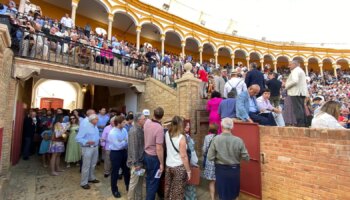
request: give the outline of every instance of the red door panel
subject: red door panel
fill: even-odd
[[[234,123],[234,128],[232,132],[235,136],[240,137],[244,142],[250,156],[250,161],[248,162],[242,161],[241,166],[241,171],[240,184],[241,192],[245,193],[258,198],[261,199],[262,196],[261,191],[261,177],[260,154],[260,143],[259,128],[257,124],[249,123],[242,123],[236,122],[238,123]]]
[[[44,108],[48,109],[52,109],[63,108],[63,104],[64,100],[63,99],[55,98],[41,98],[40,101],[40,109]]]
[[[12,140],[11,155],[11,164],[13,165],[17,164],[20,158],[21,152],[22,139],[23,123],[25,111],[24,110],[23,103],[21,102],[17,102],[16,105],[16,114],[14,124],[14,129],[13,127],[14,132]]]

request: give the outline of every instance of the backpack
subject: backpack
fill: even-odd
[[[236,87],[244,80],[240,80],[235,87],[232,86],[228,80],[227,82],[231,87],[231,88],[230,92],[234,92],[235,96],[237,96],[238,92],[237,94],[237,90]]]

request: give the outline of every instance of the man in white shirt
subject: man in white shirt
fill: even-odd
[[[223,98],[227,98],[227,94],[233,89],[231,88],[236,88],[237,93],[236,96],[239,96],[240,93],[244,91],[247,91],[247,87],[243,79],[237,76],[238,72],[234,70],[231,73],[231,79],[225,83],[224,90]]]
[[[291,72],[285,84],[285,87],[287,91],[288,96],[292,97],[291,98],[293,109],[294,114],[296,118],[298,128],[299,127],[305,127],[306,125],[305,107],[304,106],[305,97],[308,96],[306,77],[305,73],[300,67],[299,61],[295,60],[294,60],[289,63],[289,68]]]
[[[70,29],[74,26],[73,23],[72,19],[70,18],[68,13],[67,12],[63,18],[62,16],[61,22],[60,20],[61,24],[62,24],[66,27]]]

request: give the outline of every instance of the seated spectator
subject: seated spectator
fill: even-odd
[[[280,108],[274,107],[272,106],[269,99],[271,94],[270,90],[269,89],[265,89],[263,92],[262,97],[261,95],[258,99],[257,97],[257,102],[259,110],[263,113],[272,113],[273,116],[278,127],[279,126],[285,126],[285,123],[283,117],[282,112]]]
[[[1,15],[5,15],[7,11],[8,7],[5,5],[1,3],[0,4],[0,13]]]
[[[98,56],[96,56],[96,63],[97,63],[106,64],[104,63],[111,65],[109,66],[114,66],[114,56],[112,52],[108,47],[107,43],[105,42],[104,42],[101,50],[100,51],[100,55]]]
[[[315,115],[314,119],[313,117],[311,128],[320,128],[339,129],[344,129],[345,123],[346,122],[338,122],[337,118],[338,119],[340,115],[341,104],[335,101],[327,101],[321,108],[319,113]]]
[[[219,106],[218,112],[221,118],[221,119],[226,118],[236,118],[236,96],[234,92],[232,91],[230,91],[227,95],[227,99],[222,100]]]
[[[255,122],[261,125],[274,126],[276,126],[276,123],[272,114],[270,113],[261,113],[258,107],[256,99],[256,95],[258,95],[260,91],[260,89],[259,85],[255,84],[251,86],[250,86],[247,91],[242,92],[238,97],[236,103],[236,114],[238,118],[246,122],[250,122],[251,123]]]

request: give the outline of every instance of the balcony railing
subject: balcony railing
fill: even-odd
[[[156,70],[158,63],[149,63],[142,59],[137,58],[114,53],[109,49],[103,49],[96,47],[90,46],[89,42],[82,40],[74,41],[69,37],[61,37],[42,32],[29,32],[27,27],[11,23],[9,16],[5,15],[0,15],[0,22],[8,26],[12,40],[12,45],[11,47],[15,56],[28,59],[39,60],[44,62],[61,64],[66,66],[116,75],[133,78],[141,80],[151,76],[156,79],[171,87],[176,87],[174,79],[182,77],[183,71],[182,65],[178,69],[162,67]]]

